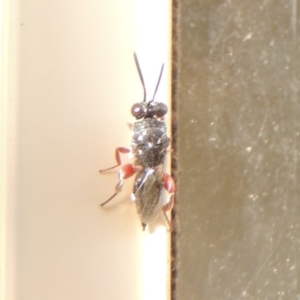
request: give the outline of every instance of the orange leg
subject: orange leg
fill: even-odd
[[[130,149],[123,147],[120,147],[116,148],[115,152],[115,156],[117,163],[118,164],[114,166],[106,169],[100,170],[100,172],[104,172],[115,168],[121,165],[121,158],[120,154],[123,153],[129,153],[130,151]]]
[[[173,179],[169,174],[165,173],[162,174],[162,179],[164,186],[165,189],[170,193],[171,193],[170,197],[169,202],[162,206],[162,210],[165,218],[167,222],[169,225],[169,230],[172,231],[173,229],[172,223],[171,222],[168,217],[166,212],[171,210],[173,208],[174,204],[174,200],[175,184]]]

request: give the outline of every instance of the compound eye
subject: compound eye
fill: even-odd
[[[132,106],[131,110],[131,114],[137,119],[139,119],[145,116],[146,114],[147,108],[145,103],[141,102],[139,103],[137,103]]]
[[[159,103],[155,102],[150,102],[148,106],[148,111],[147,115],[148,117],[152,117],[156,116],[158,111],[160,107],[159,108]]]
[[[168,107],[163,103],[158,103],[159,107],[159,108],[156,113],[157,118],[158,117],[161,118],[166,115],[168,111]]]

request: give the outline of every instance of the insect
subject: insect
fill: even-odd
[[[162,65],[157,84],[151,101],[146,100],[147,95],[144,80],[136,53],[134,53],[134,59],[143,89],[144,95],[143,101],[134,104],[131,109],[131,113],[136,119],[132,127],[133,133],[131,144],[131,149],[123,147],[116,148],[115,153],[117,165],[99,171],[104,172],[113,169],[121,165],[121,154],[132,152],[134,159],[133,164],[126,164],[122,166],[118,173],[119,179],[115,189],[115,193],[107,200],[100,205],[103,206],[113,199],[114,197],[122,191],[124,180],[136,174],[133,189],[132,197],[136,204],[137,210],[140,217],[143,229],[144,230],[148,224],[154,222],[162,211],[171,231],[172,226],[170,221],[167,216],[166,212],[172,209],[174,202],[174,198],[175,186],[173,178],[162,170],[170,140],[167,135],[167,127],[164,118],[168,110],[167,106],[163,103],[154,101],[157,92],[164,68],[164,64]],[[163,189],[169,192],[170,196],[169,200],[165,205],[163,202]]]

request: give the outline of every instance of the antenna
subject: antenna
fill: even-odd
[[[160,73],[156,87],[151,101],[150,102],[154,101],[154,99],[156,95],[156,93],[158,89],[162,75],[164,67],[164,65],[163,63],[161,69]]]
[[[143,88],[144,93],[144,97],[143,102],[146,102],[146,90],[144,81],[140,66],[138,60],[136,53],[134,51],[134,58],[135,62],[138,72]]]

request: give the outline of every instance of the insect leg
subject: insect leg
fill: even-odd
[[[162,179],[164,186],[164,187],[168,192],[172,194],[173,193],[175,192],[175,184],[173,179],[172,176],[166,173],[162,173]]]
[[[130,149],[123,147],[117,147],[115,151],[115,156],[117,163],[118,164],[114,166],[106,169],[100,170],[100,172],[104,172],[115,168],[121,165],[121,160],[120,153],[129,153],[130,151]]]
[[[162,206],[162,210],[165,218],[169,226],[169,230],[172,231],[173,227],[170,220],[169,219],[166,212],[171,210],[173,208],[174,204],[174,200],[175,184],[173,179],[169,174],[165,173],[162,174],[162,179],[164,186],[164,187],[171,195],[169,200],[166,204]]]
[[[115,188],[115,193],[107,200],[101,204],[99,205],[103,206],[113,199],[114,197],[122,191],[123,183],[124,183],[124,179],[126,179],[130,177],[135,173],[135,169],[134,165],[130,164],[127,164],[123,166],[119,172],[119,180]]]
[[[170,197],[170,199],[168,203],[162,206],[162,211],[167,223],[168,223],[169,227],[169,231],[172,231],[173,230],[173,226],[168,216],[167,215],[167,211],[169,211],[173,208],[174,204],[174,197],[173,193]]]

